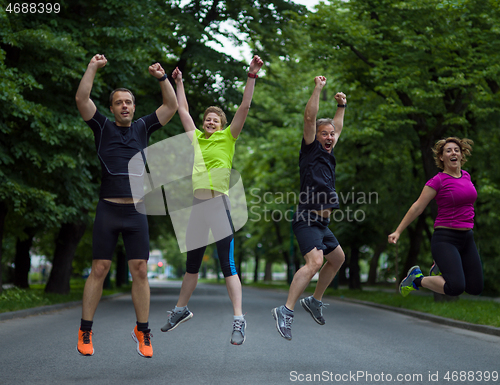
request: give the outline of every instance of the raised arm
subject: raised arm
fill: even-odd
[[[333,143],[333,148],[338,142],[339,137],[342,131],[345,111],[345,107],[347,103],[345,93],[339,92],[334,97],[337,102],[338,106],[345,106],[343,107],[338,107],[333,120],[335,127],[335,140]]]
[[[193,134],[196,129],[196,126],[191,116],[190,116],[188,103],[186,98],[184,86],[183,82],[182,73],[179,68],[175,68],[172,74],[172,78],[174,79],[176,86],[176,94],[178,105],[178,113],[180,117],[182,125],[183,125],[185,132],[189,134],[191,139]]]
[[[420,196],[416,202],[414,202],[397,228],[395,232],[394,232],[388,236],[388,242],[396,244],[401,234],[406,228],[409,224],[413,222],[424,210],[432,199],[436,196],[437,192],[432,188],[428,186],[424,186]]]
[[[257,74],[263,65],[263,62],[259,56],[255,55],[252,60],[250,64],[247,81],[244,91],[243,95],[242,102],[235,114],[231,123],[230,126],[231,133],[234,138],[237,138],[241,132],[250,108],[251,103],[254,91]]]
[[[162,105],[156,110],[156,114],[159,121],[162,126],[169,122],[177,110],[178,105],[175,93],[172,86],[165,75],[165,71],[159,63],[155,63],[149,67],[149,73],[153,76],[159,80],[161,90],[162,94]]]
[[[319,103],[320,95],[321,91],[326,84],[326,77],[322,76],[318,76],[314,78],[315,83],[315,87],[311,96],[306,106],[304,114],[304,139],[307,145],[311,144],[315,140],[316,134],[316,120],[319,108]]]
[[[104,55],[97,54],[93,57],[88,65],[87,69],[80,82],[75,98],[78,109],[84,121],[90,120],[94,115],[96,111],[96,106],[90,98],[91,91],[94,79],[98,69],[106,66],[107,60]]]

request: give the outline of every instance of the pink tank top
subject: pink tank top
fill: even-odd
[[[477,198],[477,192],[471,180],[470,175],[467,171],[462,170],[462,175],[459,179],[445,173],[440,172],[426,183],[426,185],[436,190],[437,194],[435,198],[438,206],[438,213],[433,227],[442,226],[456,228],[473,228],[474,210],[473,205]]]

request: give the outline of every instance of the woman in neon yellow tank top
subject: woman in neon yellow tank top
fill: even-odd
[[[233,307],[234,314],[232,335],[230,342],[235,345],[241,345],[245,340],[246,323],[242,311],[242,292],[241,285],[234,263],[234,228],[231,220],[229,199],[228,198],[229,182],[236,141],[242,129],[250,107],[258,72],[264,63],[257,55],[251,61],[242,101],[229,127],[224,129],[227,122],[224,112],[218,107],[209,107],[204,113],[202,130],[198,130],[190,114],[183,83],[181,72],[177,67],[172,74],[176,84],[179,116],[186,132],[192,140],[195,155],[192,182],[194,199],[186,237],[187,252],[186,271],[176,307],[171,311],[167,323],[160,329],[165,332],[172,330],[181,323],[190,319],[194,314],[186,307],[198,281],[198,274],[207,243],[209,230],[211,230],[216,242],[219,261],[226,281],[226,285]]]

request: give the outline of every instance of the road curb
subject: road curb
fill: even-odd
[[[348,302],[377,308],[394,312],[437,323],[443,325],[459,328],[491,335],[500,336],[500,328],[486,325],[480,325],[451,319],[417,311],[360,300],[347,298],[331,297],[325,297],[325,299],[342,302]],[[82,305],[82,301],[71,302],[45,306],[27,309],[11,312],[0,313],[0,321],[2,321],[42,314],[50,312]],[[117,293],[100,298],[103,301],[125,295],[128,293]]]
[[[417,311],[375,303],[355,299],[332,297],[328,297],[328,300],[333,300],[343,302],[349,302],[391,311],[421,319],[437,323],[443,325],[450,326],[491,335],[500,336],[500,328],[486,325],[480,325],[451,319]]]
[[[75,301],[71,302],[57,304],[38,307],[25,309],[17,311],[0,313],[0,321],[11,320],[11,319],[22,318],[51,312],[72,307],[81,306],[82,301]],[[128,293],[115,293],[101,298],[101,301],[103,301],[125,295]]]

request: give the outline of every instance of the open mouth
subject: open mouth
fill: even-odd
[[[330,150],[332,148],[333,144],[332,142],[325,142],[325,148],[326,150]]]
[[[450,158],[451,161],[454,162],[452,161],[456,161],[459,160],[455,157]]]

